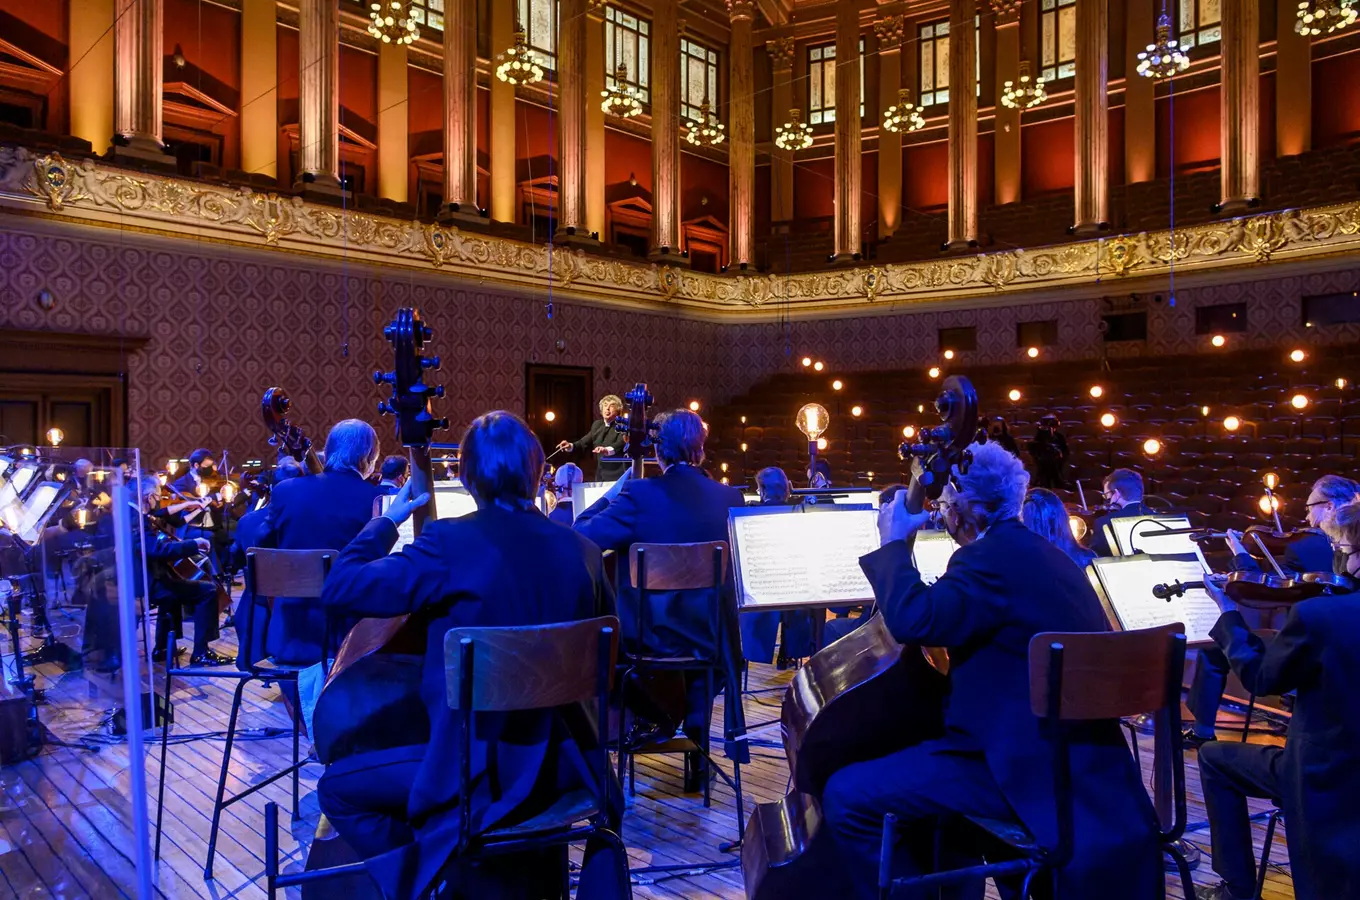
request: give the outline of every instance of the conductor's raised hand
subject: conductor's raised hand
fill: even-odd
[[[412,514],[415,509],[429,503],[430,495],[423,482],[423,473],[418,480],[414,471],[411,478],[405,483],[394,497],[388,508],[383,515],[398,526],[402,525]]]
[[[905,540],[930,522],[930,514],[926,512],[912,513],[906,509],[906,491],[898,491],[890,502],[880,507],[878,515],[878,525],[881,546],[885,546],[891,542]]]
[[[564,440],[559,442],[556,446],[556,451],[566,451],[571,449],[572,445],[571,441]]]
[[[616,452],[615,448],[607,446],[600,446],[593,448],[592,452],[598,455],[610,456],[614,456]]]

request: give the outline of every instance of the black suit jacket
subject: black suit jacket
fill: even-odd
[[[1105,526],[1109,524],[1112,519],[1149,515],[1153,512],[1140,501],[1135,503],[1128,504],[1118,510],[1103,514],[1094,520],[1094,534],[1090,543],[1090,548],[1097,556],[1104,557],[1114,556],[1115,550],[1110,545],[1105,536]]]
[[[352,470],[335,470],[283,481],[272,489],[261,546],[283,549],[343,549],[373,517],[374,500],[383,493],[379,487],[368,482]],[[302,664],[320,662],[326,629],[326,618],[317,602],[276,597],[264,646],[267,653],[283,662]],[[348,628],[344,620],[332,621],[332,635],[336,645]]]
[[[430,618],[421,692],[430,720],[430,741],[410,795],[407,813],[417,829],[417,844],[370,861],[370,872],[396,896],[418,896],[457,843],[460,825],[456,811],[460,759],[456,717],[449,711],[446,697],[444,638],[450,628],[476,626],[523,626],[580,620],[613,613],[613,599],[602,573],[601,553],[593,544],[533,509],[510,511],[493,505],[461,518],[429,522],[416,540],[397,554],[389,554],[397,538],[397,528],[386,516],[375,519],[345,548],[327,581],[323,598],[328,609],[348,615],[386,617],[419,612]],[[580,710],[479,714],[474,725],[472,777],[476,787],[472,821],[479,831],[552,799],[579,782],[580,767],[569,762],[584,759],[562,723]]]
[[[889,630],[901,643],[947,647],[951,662],[945,738],[963,752],[981,753],[1011,808],[1039,840],[1050,847],[1057,842],[1052,753],[1029,704],[1028,645],[1034,635],[1043,632],[1103,632],[1109,629],[1101,604],[1082,571],[1059,549],[1015,519],[993,524],[978,541],[956,550],[944,574],[931,586],[923,584],[906,541],[892,542],[860,559]],[[1139,899],[1161,896],[1162,873],[1155,815],[1117,721],[1091,723],[1073,743],[1071,753],[1076,815],[1074,860],[1063,872],[1066,896]]]
[[[684,655],[697,649],[713,652],[715,637],[710,630],[707,606],[696,604],[691,592],[661,591],[649,593],[650,634],[641,634],[637,591],[632,584],[627,551],[635,543],[683,543],[728,541],[728,509],[744,506],[744,496],[736,489],[711,480],[694,466],[672,466],[661,476],[627,482],[611,503],[603,498],[577,516],[574,528],[601,548],[619,553],[617,573],[621,627],[624,639],[631,644],[662,655]],[[740,660],[737,635],[729,635],[729,648],[733,660]],[[732,600],[730,566],[727,599]]]
[[[1360,897],[1360,758],[1360,696],[1354,689],[1360,678],[1360,593],[1303,600],[1292,607],[1280,632],[1268,643],[1251,632],[1239,611],[1224,612],[1211,634],[1246,689],[1260,695],[1298,692],[1280,765],[1281,803],[1289,828],[1289,849],[1295,893],[1300,899]]]
[[[572,444],[572,451],[574,455],[590,454],[595,455],[596,462],[595,481],[612,481],[618,478],[631,463],[628,459],[621,456],[627,443],[626,435],[620,432],[611,424],[600,419],[593,422],[587,434]],[[614,450],[615,456],[609,457],[592,454],[595,447],[607,447]]]

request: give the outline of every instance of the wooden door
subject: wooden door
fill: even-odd
[[[526,419],[540,439],[546,451],[551,453],[554,446],[562,440],[574,441],[585,435],[598,415],[593,395],[593,369],[589,367],[576,367],[526,364]]]

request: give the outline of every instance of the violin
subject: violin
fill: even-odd
[[[1273,610],[1322,595],[1350,591],[1345,579],[1333,575],[1322,578],[1293,577],[1254,572],[1234,572],[1226,575],[1208,576],[1203,580],[1195,582],[1176,581],[1170,584],[1160,584],[1153,587],[1152,592],[1155,597],[1167,600],[1184,595],[1187,590],[1208,588],[1211,584],[1239,606],[1252,609]]]
[[[325,765],[355,753],[407,745],[429,740],[429,716],[419,694],[426,641],[427,617],[419,613],[383,619],[362,619],[352,627],[339,648],[319,696],[313,715],[313,739],[317,758]],[[418,537],[427,522],[435,519],[433,471],[429,448],[434,431],[448,428],[448,420],[431,414],[430,399],[443,397],[443,385],[430,387],[422,381],[425,369],[439,370],[440,357],[422,355],[432,334],[415,309],[401,309],[383,332],[394,349],[395,363],[391,372],[374,372],[374,383],[392,385],[392,396],[379,404],[380,414],[396,416],[396,434],[410,452],[412,478],[423,477],[431,501],[413,512],[414,533]]]
[[[823,828],[819,798],[830,776],[846,765],[879,757],[943,735],[947,656],[943,649],[914,652],[895,641],[881,615],[875,612],[855,631],[817,652],[794,676],[782,703],[781,726],[794,789],[779,801],[757,805],[742,841],[742,864],[747,900],[776,900],[843,895],[844,886],[840,860]],[[899,454],[917,462],[907,500],[908,509],[921,512],[927,499],[938,499],[956,466],[965,471],[969,462],[968,446],[978,437],[977,395],[968,379],[951,375],[935,405],[943,424],[922,431],[917,442],[900,446]],[[900,714],[909,697],[912,716]]]
[[[315,453],[312,442],[287,416],[291,406],[288,396],[279,387],[270,387],[263,395],[261,412],[266,427],[272,435],[268,443],[293,457],[311,474],[320,474],[322,466]]]

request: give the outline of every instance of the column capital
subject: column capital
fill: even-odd
[[[905,16],[899,14],[887,16],[874,23],[874,32],[882,44],[887,45],[880,48],[880,52],[900,51],[900,46],[905,36]]]
[[[994,16],[995,26],[1000,27],[1013,24],[1018,24],[1023,0],[989,0]]]
[[[795,47],[795,41],[792,37],[773,38],[766,42],[766,50],[771,60],[773,69],[778,70],[790,70],[793,66]]]
[[[595,21],[603,22],[605,17],[605,9],[607,5],[607,0],[586,0],[587,14],[589,18]]]
[[[742,20],[751,21],[754,16],[754,5],[753,0],[727,0],[727,5],[730,17],[733,21]]]

